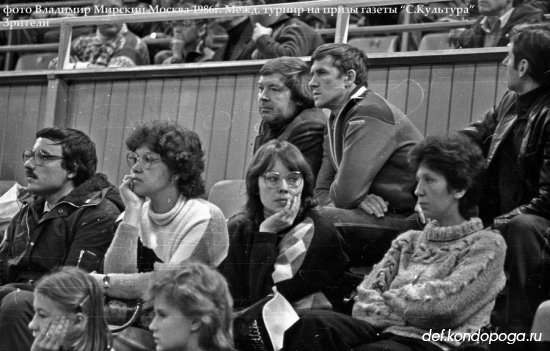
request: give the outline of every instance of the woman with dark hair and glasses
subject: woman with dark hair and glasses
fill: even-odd
[[[62,350],[67,351],[106,351],[111,349],[111,334],[104,316],[103,308],[104,300],[102,286],[86,272],[76,267],[63,267],[41,278],[35,287],[34,300],[34,316],[28,327],[35,338],[30,351]]]
[[[271,293],[273,285],[297,309],[321,308],[328,309],[341,302],[343,297],[339,294],[338,283],[347,264],[347,257],[343,251],[337,230],[315,209],[316,203],[313,197],[313,176],[309,165],[297,147],[285,141],[272,140],[264,145],[255,153],[246,173],[246,186],[248,199],[243,212],[230,219],[228,225],[231,240],[228,256],[222,265],[221,271],[226,276],[237,308],[247,307]]]
[[[104,268],[105,274],[96,274],[96,278],[102,282],[108,295],[112,297],[131,299],[141,298],[152,275],[152,271],[160,268],[159,264],[177,264],[187,259],[191,259],[216,266],[220,264],[226,256],[229,243],[224,215],[218,207],[198,197],[205,191],[201,174],[204,168],[203,152],[200,140],[197,134],[174,123],[159,120],[136,127],[126,142],[129,151],[127,160],[131,173],[125,176],[119,190],[126,207],[123,217],[105,257]]]

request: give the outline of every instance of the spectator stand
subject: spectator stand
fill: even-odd
[[[161,66],[143,66],[124,69],[46,70],[30,72],[0,72],[0,144],[4,150],[20,150],[32,143],[34,132],[43,126],[54,125],[76,127],[90,134],[97,142],[100,169],[112,179],[120,179],[127,169],[120,155],[124,149],[122,141],[136,122],[153,118],[178,120],[193,129],[201,136],[206,150],[206,181],[208,189],[217,181],[228,179],[243,179],[246,164],[252,153],[252,142],[259,120],[256,103],[257,74],[264,61],[241,61],[237,62],[214,62]],[[469,50],[445,50],[430,52],[405,52],[372,54],[368,85],[406,112],[423,133],[444,132],[460,127],[490,107],[504,90],[504,75],[500,72],[499,63],[507,53],[505,48]],[[56,25],[61,28],[61,43],[57,53],[66,65],[73,26],[111,22],[151,21],[150,13],[129,15],[103,16],[50,19],[50,26]],[[0,153],[0,177],[7,179],[24,180],[19,153]],[[364,5],[366,1],[337,1],[333,0],[259,6],[263,8],[338,7]],[[192,19],[216,16],[235,16],[223,8],[216,14],[196,13],[158,13],[154,20]],[[350,30],[344,11],[340,10],[338,27],[334,31],[336,41],[346,41],[349,33],[360,28]],[[399,3],[397,1],[379,0],[368,4],[382,5]],[[242,12],[251,7],[240,7]],[[20,22],[13,25],[24,27]]]
[[[5,58],[3,64],[4,70],[8,70],[14,65],[15,53],[45,53],[58,51],[59,45],[57,42],[38,43],[28,43],[26,44],[16,43],[16,38],[22,31],[42,27],[38,26],[29,26],[30,22],[26,22],[26,25],[23,27],[11,29],[10,25],[7,25],[8,29],[5,36],[6,45],[0,46],[0,54],[5,52]],[[25,11],[28,9],[36,9],[38,5],[42,8],[52,8],[56,9],[63,8],[83,8],[92,6],[94,0],[75,0],[71,1],[32,2],[25,3],[5,4],[0,4],[0,14],[10,13],[5,19],[12,20],[16,20],[18,14],[31,15]],[[124,0],[123,2],[128,5],[138,3],[134,0]],[[36,18],[35,22],[40,21]],[[6,25],[6,21],[2,25]],[[54,26],[52,28],[60,28]],[[57,37],[54,34],[53,38]]]

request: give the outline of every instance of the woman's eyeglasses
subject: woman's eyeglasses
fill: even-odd
[[[43,165],[45,161],[49,161],[59,159],[63,159],[63,156],[52,155],[46,154],[41,150],[36,151],[26,150],[25,150],[22,155],[23,160],[25,163],[31,159],[32,158],[33,159],[35,164],[39,166]]]
[[[136,154],[138,153],[133,152],[129,152],[126,157],[128,166],[131,168],[138,162],[138,159],[141,163],[141,167],[144,169],[150,169],[153,164],[161,161],[161,158],[149,153],[145,153],[141,155]]]
[[[289,187],[293,188],[297,188],[302,184],[303,178],[301,172],[297,171],[291,172],[286,175],[287,176],[283,176],[278,172],[271,171],[273,172],[267,172],[263,174],[266,186],[269,188],[273,188],[277,187],[281,184],[284,179]]]

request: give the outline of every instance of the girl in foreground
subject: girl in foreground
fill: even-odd
[[[40,279],[35,288],[33,305],[35,312],[34,316],[29,325],[35,339],[32,345],[31,351],[61,350],[66,351],[103,351],[110,350],[110,344],[111,336],[103,312],[104,301],[103,290],[99,283],[87,273],[75,267],[64,267]]]
[[[226,282],[222,275],[205,264],[194,262],[185,262],[173,269],[155,272],[147,293],[147,299],[153,302],[155,316],[149,328],[153,333],[157,351],[233,351],[232,330],[232,299]]]

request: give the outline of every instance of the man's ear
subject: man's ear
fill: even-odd
[[[525,75],[529,74],[530,68],[529,63],[526,59],[522,59],[518,64],[518,68],[517,68],[519,76],[522,77],[527,76]]]
[[[71,165],[70,169],[67,169],[69,173],[68,173],[67,177],[72,180],[72,179],[76,177],[78,168],[78,165],[76,161],[73,161],[73,162]]]
[[[191,331],[195,332],[199,330],[202,326],[204,322],[205,323],[209,322],[211,317],[209,316],[203,316],[199,318],[193,318],[191,322]]]
[[[462,189],[464,190],[455,190],[454,196],[456,199],[460,199],[465,195],[466,191],[466,190]]]
[[[351,69],[346,72],[346,83],[345,81],[346,87],[347,87],[351,86],[355,81],[357,75],[355,70]]]

